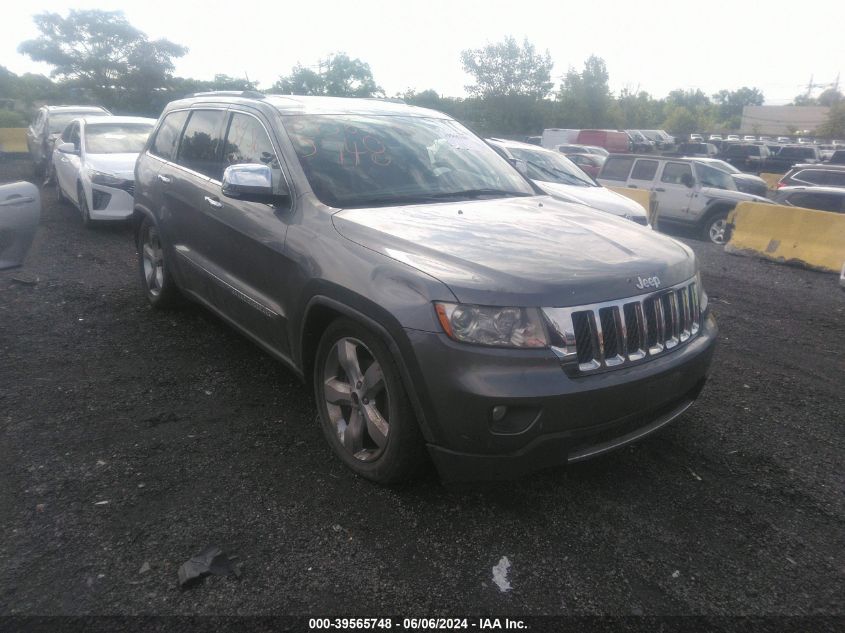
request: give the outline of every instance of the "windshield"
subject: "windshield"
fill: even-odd
[[[710,167],[700,163],[696,163],[695,167],[698,178],[702,186],[728,190],[736,190],[736,186],[730,175],[721,170]]]
[[[85,126],[85,148],[88,154],[140,153],[141,152],[153,128],[153,124],[98,124]]]
[[[430,202],[444,200],[463,200],[484,197],[507,197],[537,195],[529,183],[504,159],[485,143],[455,121],[447,119],[399,116],[339,115],[297,115],[285,118],[285,124],[304,172],[315,194],[324,204],[342,208]]]
[[[101,112],[92,111],[88,112],[73,112],[51,113],[49,116],[49,126],[50,134],[60,134],[68,124],[74,119],[86,117],[109,116],[107,112]]]
[[[543,151],[535,151],[519,148],[508,147],[508,151],[514,158],[525,161],[528,171],[528,177],[535,180],[578,186],[599,186],[579,168],[561,154]]]

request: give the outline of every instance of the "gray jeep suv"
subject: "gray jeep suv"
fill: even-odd
[[[320,423],[330,446],[355,473],[379,482],[394,482],[413,474],[428,452],[444,479],[510,478],[541,468],[599,455],[657,430],[687,410],[704,384],[717,336],[693,252],[685,245],[623,219],[545,196],[482,140],[442,113],[380,100],[214,93],[195,96],[168,104],[136,165],[135,220],[141,281],[148,301],[157,308],[172,304],[181,294],[205,306],[313,385]]]

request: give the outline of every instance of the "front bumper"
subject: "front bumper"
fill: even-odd
[[[133,195],[126,190],[92,183],[89,201],[89,214],[92,220],[111,220],[116,221],[125,220],[131,217],[133,213],[134,201]]]
[[[696,338],[678,349],[634,366],[581,377],[567,377],[554,355],[546,350],[511,351],[458,344],[441,334],[407,330],[418,363],[417,389],[426,417],[430,454],[443,480],[509,479],[519,477],[540,469],[597,456],[644,437],[677,418],[696,399],[705,382],[716,343],[717,326],[708,313]],[[494,422],[492,412],[495,406],[509,407],[504,421]]]

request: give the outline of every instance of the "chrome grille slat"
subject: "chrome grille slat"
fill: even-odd
[[[622,300],[574,307],[542,309],[552,336],[551,347],[565,367],[576,367],[578,372],[585,374],[605,369],[613,369],[662,354],[689,342],[700,331],[700,312],[696,279],[652,293]]]

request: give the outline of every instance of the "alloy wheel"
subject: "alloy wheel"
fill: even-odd
[[[709,230],[710,241],[718,245],[722,245],[725,243],[725,239],[727,226],[727,218],[720,218],[711,223]]]
[[[323,373],[323,391],[330,423],[342,447],[356,459],[367,462],[377,460],[383,453],[390,437],[390,427],[388,418],[389,396],[381,366],[372,353],[359,339],[344,337],[335,342],[327,356]]]
[[[164,269],[163,254],[160,241],[157,230],[155,226],[150,225],[144,233],[142,245],[142,257],[144,277],[147,289],[150,294],[157,297],[162,291],[164,280]]]

